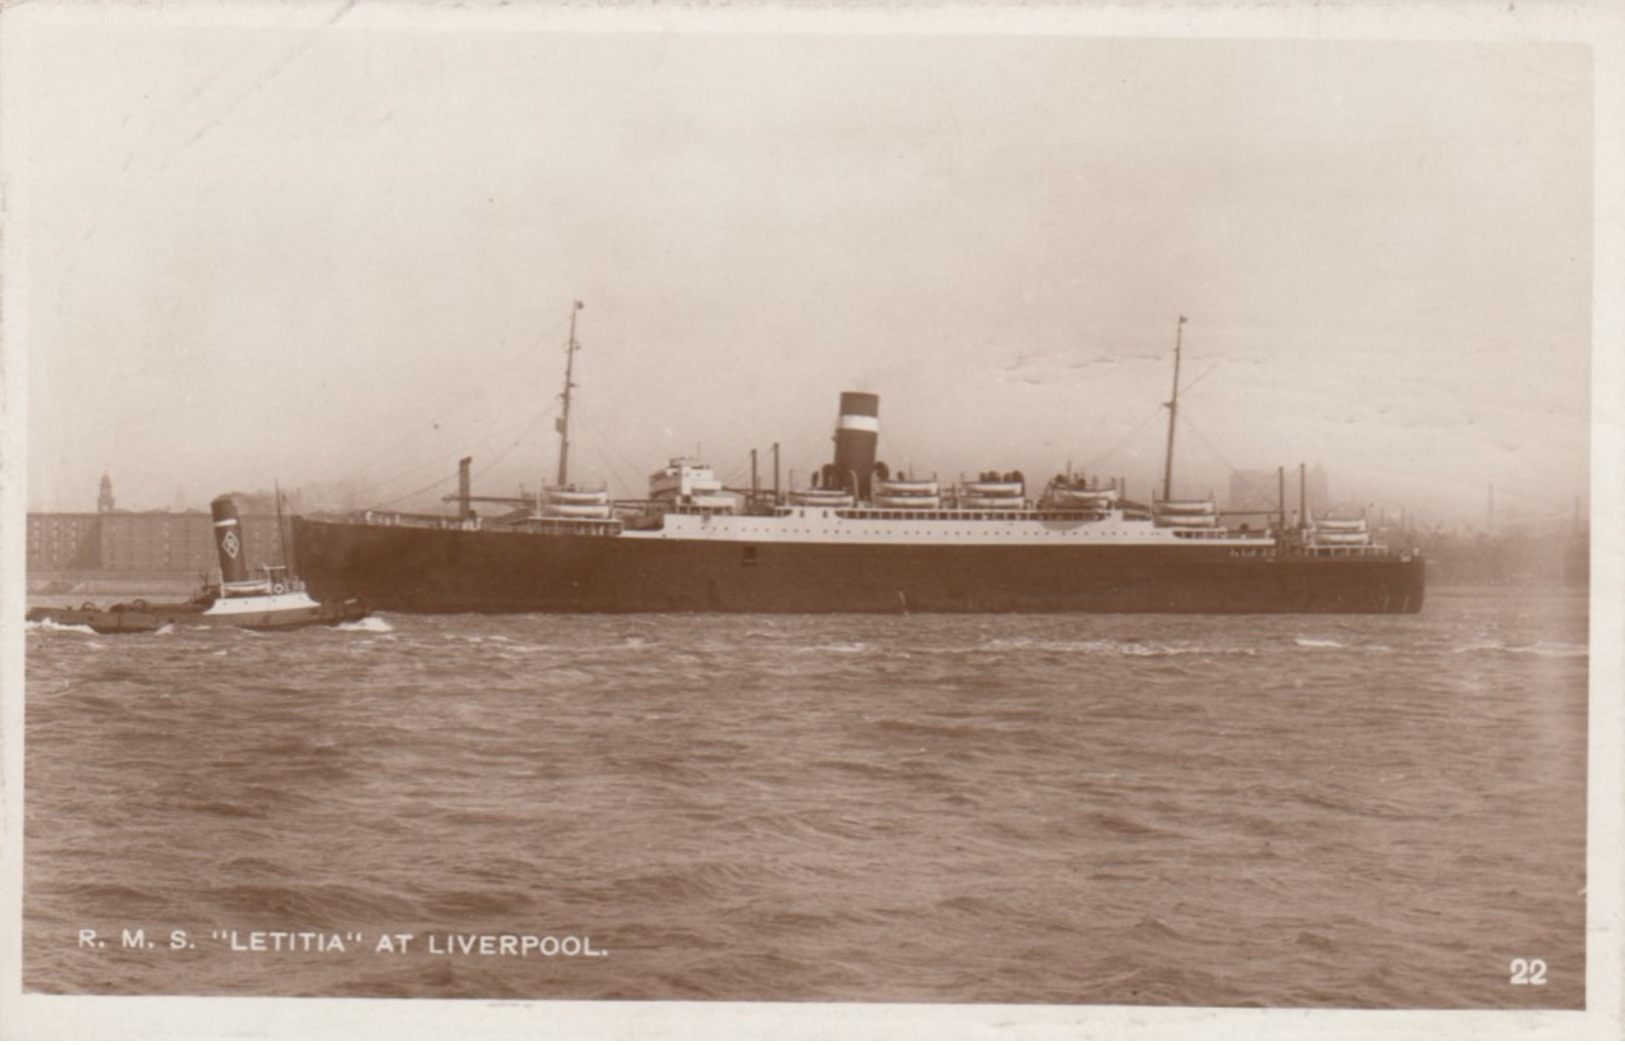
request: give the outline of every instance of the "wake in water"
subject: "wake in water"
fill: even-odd
[[[1051,640],[1019,638],[997,638],[972,647],[953,647],[938,649],[931,652],[950,653],[1001,652],[1018,653],[1079,654],[1094,656],[1155,657],[1176,656],[1256,656],[1261,651],[1253,645],[1236,645],[1195,642],[1159,642],[1136,639],[1097,639]]]
[[[336,630],[343,631],[381,633],[390,633],[395,631],[394,627],[381,617],[374,615],[357,621],[345,622],[336,625]]]
[[[1582,644],[1542,641],[1525,644],[1509,643],[1493,641],[1455,647],[1453,652],[1469,654],[1484,653],[1492,653],[1533,656],[1547,658],[1583,658],[1589,656],[1589,647]]]
[[[89,635],[96,635],[95,631],[87,625],[63,625],[47,619],[42,621],[27,621],[24,626],[25,633],[44,632],[74,633]]]

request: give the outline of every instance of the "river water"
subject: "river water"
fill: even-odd
[[[1434,590],[1421,616],[376,617],[359,625],[272,635],[222,629],[120,637],[31,625],[27,637],[24,989],[50,993],[490,998],[1054,1003],[1383,1009],[1576,1008],[1584,1004],[1587,610],[1584,595],[1558,590]]]

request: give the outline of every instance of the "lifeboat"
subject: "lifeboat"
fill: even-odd
[[[1160,527],[1174,527],[1192,529],[1211,529],[1219,526],[1216,506],[1212,500],[1196,500],[1180,501],[1155,501],[1153,508],[1154,524]]]
[[[1367,522],[1364,518],[1353,519],[1318,518],[1313,521],[1314,530],[1321,533],[1331,533],[1335,532],[1350,533],[1365,533],[1368,529]]]
[[[1103,508],[1113,505],[1118,499],[1118,491],[1115,487],[1098,489],[1064,486],[1056,486],[1051,489],[1047,498],[1050,503],[1058,507]]]
[[[1211,515],[1216,514],[1216,506],[1212,500],[1201,500],[1181,501],[1169,500],[1154,502],[1154,511],[1159,515],[1177,516],[1188,515]]]
[[[583,490],[572,488],[549,488],[544,493],[544,500],[551,504],[608,504],[608,490]]]
[[[610,518],[610,508],[609,504],[549,503],[543,506],[542,518],[605,519]]]
[[[872,488],[871,503],[876,507],[898,509],[936,509],[941,507],[940,484],[934,480],[883,480],[875,479]]]
[[[1356,546],[1371,544],[1370,534],[1365,532],[1335,531],[1317,531],[1311,535],[1311,542],[1318,545]]]
[[[877,496],[915,497],[924,496],[940,496],[940,486],[936,480],[877,480],[873,484],[873,493]]]
[[[994,481],[983,480],[961,483],[960,490],[962,495],[972,497],[1015,497],[1019,499],[1024,493],[1024,483],[1019,481]]]
[[[854,495],[840,490],[825,490],[813,489],[807,490],[790,491],[790,500],[792,504],[803,506],[828,507],[851,507],[855,502]]]
[[[612,512],[607,490],[584,490],[571,487],[547,488],[543,493],[542,518],[591,519],[609,519]]]

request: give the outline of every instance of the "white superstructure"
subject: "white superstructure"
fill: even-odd
[[[664,540],[704,540],[776,543],[849,543],[915,545],[1048,545],[1065,544],[1180,545],[1195,541],[1245,548],[1264,548],[1272,545],[1275,535],[1264,532],[1237,534],[1221,530],[1160,526],[1147,517],[1135,517],[1120,510],[1096,513],[1034,508],[1020,509],[897,509],[867,506],[844,508],[790,504],[759,515],[684,509],[665,511],[655,526],[625,529],[624,538]]]

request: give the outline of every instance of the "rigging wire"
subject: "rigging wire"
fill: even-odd
[[[466,389],[452,398],[439,400],[444,404],[439,410],[419,411],[407,406],[400,407],[391,413],[410,412],[417,420],[393,430],[401,434],[386,440],[380,452],[356,469],[362,473],[390,454],[407,435],[417,433],[422,427],[424,417],[447,416],[454,414],[488,387],[488,378],[494,373],[512,371],[517,363],[537,358],[539,344],[543,342],[543,336],[534,340],[526,339],[526,344],[514,353],[463,372],[462,377],[468,383]],[[567,328],[567,321],[559,320],[552,323],[544,336],[549,339]]]
[[[494,468],[516,448],[526,441],[546,418],[546,411],[535,417],[515,439],[494,458],[473,475],[484,475]],[[457,482],[460,477],[458,473],[453,473],[448,477],[443,477],[422,488],[380,503],[375,507],[387,507],[428,492],[446,484]],[[370,489],[393,482],[398,479],[422,470],[427,466],[420,465],[392,479],[370,485],[363,489]]]
[[[722,477],[724,487],[732,489],[743,489],[750,478],[748,454],[744,461],[736,463],[733,468]]]
[[[1184,428],[1192,434],[1196,435],[1202,443],[1219,461],[1222,466],[1231,472],[1239,470],[1226,457],[1220,449],[1198,428],[1190,422],[1188,418],[1182,418],[1181,422]]]
[[[582,415],[578,408],[576,412],[577,418],[583,421],[598,439],[598,458],[610,471],[614,480],[635,497],[639,496],[636,478],[643,470],[609,440],[590,415]],[[606,449],[621,461],[631,472],[634,478],[629,483],[626,477],[616,466],[614,461],[604,452]]]
[[[1149,413],[1141,424],[1108,448],[1084,462],[1080,469],[1084,471],[1094,471],[1101,462],[1110,458],[1127,446],[1139,439],[1152,424],[1161,418],[1161,406]]]
[[[431,467],[436,467],[441,464],[437,461],[430,461],[417,464],[401,472],[387,478],[369,483],[356,489],[357,496],[380,488],[388,486],[409,476],[415,475]]]
[[[532,419],[515,439],[492,459],[484,464],[474,475],[481,476],[487,474],[505,459],[515,449],[527,441],[547,417],[551,407]]]
[[[357,494],[365,494],[383,487],[387,487],[409,476],[415,475],[427,469],[438,465],[438,461],[430,461],[420,463],[393,475],[358,487]],[[484,474],[525,441],[546,418],[548,411],[544,410],[541,414],[530,419],[525,428],[518,437],[499,453],[497,457],[483,466],[476,474]],[[375,507],[385,507],[433,488],[445,480],[439,480],[426,488],[386,501],[378,503]],[[453,473],[453,480],[458,477]]]
[[[457,482],[458,474],[454,473],[449,476],[444,476],[421,488],[389,500],[377,503],[374,508],[386,508],[404,501],[424,494],[448,484]]]
[[[1181,395],[1186,394],[1193,388],[1203,380],[1214,372],[1218,367],[1220,363],[1216,362],[1211,365],[1200,375],[1183,386],[1180,390]]]

